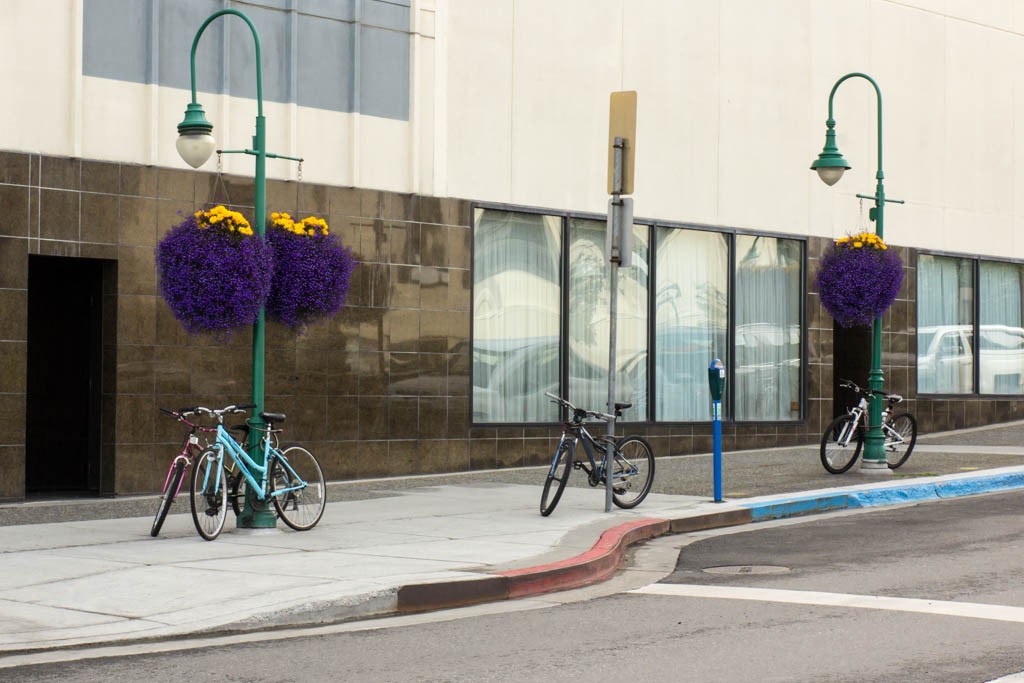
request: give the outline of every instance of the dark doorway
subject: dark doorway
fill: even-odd
[[[98,494],[100,482],[100,424],[102,345],[102,287],[104,262],[90,259],[38,256],[32,255],[29,260],[26,456],[26,495],[70,494]]]
[[[833,417],[843,414],[847,408],[856,404],[858,398],[851,390],[840,388],[839,384],[842,379],[849,379],[863,388],[867,388],[871,362],[872,328],[868,326],[845,328],[834,322],[833,383]]]

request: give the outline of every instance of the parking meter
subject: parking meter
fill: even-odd
[[[725,384],[725,367],[721,360],[714,358],[708,369],[708,380],[710,392],[713,401],[717,402],[721,401]]]
[[[721,418],[721,400],[725,384],[725,378],[726,374],[724,365],[720,359],[716,358],[711,361],[708,371],[709,388],[713,403],[713,450],[714,486],[714,502],[723,502],[722,487],[722,441]]]

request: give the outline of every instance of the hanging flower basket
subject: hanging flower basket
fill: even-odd
[[[288,213],[272,213],[266,238],[274,254],[274,270],[270,294],[266,304],[266,313],[269,318],[301,333],[308,325],[335,314],[343,306],[349,288],[351,275],[356,263],[351,250],[343,245],[339,237],[330,233],[327,222],[312,215],[295,223]]]
[[[889,308],[896,298],[903,279],[902,263],[898,255],[889,249],[877,235],[867,232],[837,239],[822,257],[817,275],[817,286],[822,305],[842,327],[849,327],[869,325]]]
[[[267,244],[254,234],[248,222],[240,213],[217,206],[211,209],[197,212],[169,231],[158,244],[156,258],[160,292],[176,318],[189,333],[228,333],[254,323],[270,289],[272,270],[272,253]]]

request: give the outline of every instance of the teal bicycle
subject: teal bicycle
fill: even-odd
[[[243,431],[255,430],[261,433],[259,448],[263,455],[263,465],[258,464],[223,426],[225,415],[243,413],[252,406],[231,405],[221,409],[193,408],[194,413],[210,416],[216,420],[216,438],[193,462],[190,492],[192,516],[198,533],[204,540],[212,541],[221,533],[226,520],[229,492],[228,478],[225,472],[225,458],[233,461],[238,470],[232,478],[230,494],[232,501],[240,501],[248,488],[257,501],[270,501],[281,519],[294,530],[303,531],[313,528],[321,519],[326,503],[326,486],[320,465],[310,452],[299,446],[279,448],[278,437],[281,431],[273,426],[285,421],[285,414],[265,412],[259,414],[265,426],[257,427],[248,422],[242,427]]]

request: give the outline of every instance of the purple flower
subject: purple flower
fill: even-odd
[[[255,236],[246,236],[213,227],[199,228],[195,216],[189,216],[180,224],[171,229],[158,244],[156,258],[160,291],[175,317],[189,333],[230,333],[238,328],[254,323],[270,289],[273,263],[271,250],[263,240]]]
[[[339,237],[316,230],[313,234],[301,234],[279,227],[272,227],[267,232],[267,240],[274,254],[274,270],[270,294],[266,304],[266,313],[269,318],[283,324],[300,333],[307,325],[334,314],[343,306],[349,288],[351,275],[356,263],[350,249],[343,246]]]
[[[855,238],[849,238],[833,244],[822,258],[817,275],[817,287],[822,305],[842,327],[869,325],[886,311],[896,298],[903,279],[902,263],[898,255],[883,246],[872,246],[866,243],[854,242]]]

